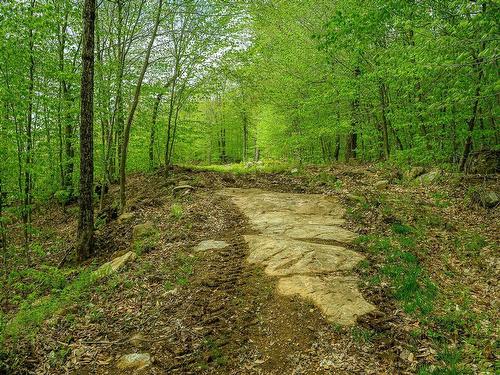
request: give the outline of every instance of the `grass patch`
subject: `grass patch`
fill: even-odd
[[[351,328],[351,337],[352,335],[354,341],[360,343],[368,343],[374,340],[375,334],[372,330],[357,326],[355,326]]]
[[[3,329],[0,333],[0,344],[8,339],[14,341],[22,337],[30,338],[34,336],[42,323],[50,317],[54,315],[68,305],[83,300],[83,296],[89,289],[96,279],[91,270],[85,270],[78,275],[73,281],[69,283],[60,291],[55,291],[50,295],[33,301],[27,300],[22,303],[18,312],[9,322],[4,325]]]
[[[394,233],[397,233],[395,237],[369,236],[364,236],[359,239],[358,243],[362,244],[369,252],[383,259],[383,265],[375,275],[371,275],[369,282],[372,284],[380,284],[381,281],[387,281],[391,287],[393,297],[401,302],[405,311],[411,313],[429,314],[433,309],[434,301],[437,295],[437,288],[421,265],[416,255],[416,244],[414,239],[406,236],[415,231],[411,227],[401,224],[394,224],[390,227]]]
[[[204,357],[207,362],[200,365],[201,368],[208,369],[209,364],[214,364],[218,366],[223,366],[227,363],[227,359],[224,355],[222,350],[216,340],[209,337],[203,341],[202,345],[202,349],[205,353]]]
[[[223,173],[231,173],[236,175],[240,175],[256,173],[274,173],[291,172],[296,166],[286,163],[274,161],[269,161],[264,163],[257,162],[241,163],[218,165],[189,165],[183,166],[186,168],[199,171],[205,171]]]
[[[169,291],[175,289],[175,286],[184,286],[189,284],[189,280],[190,276],[194,273],[194,263],[196,262],[196,258],[187,254],[183,253],[178,253],[174,258],[169,267],[164,269],[163,272],[167,276],[167,280],[165,281],[163,286],[166,291]]]
[[[170,214],[172,218],[176,220],[180,220],[183,216],[183,214],[184,214],[182,205],[178,203],[174,203],[171,207],[170,210]]]
[[[146,223],[135,226],[133,231],[132,250],[138,255],[154,250],[160,238],[160,234],[157,228],[150,222]]]

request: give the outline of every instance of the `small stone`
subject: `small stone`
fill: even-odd
[[[229,246],[228,242],[222,241],[210,240],[207,240],[200,242],[194,249],[195,252],[201,252],[211,250],[217,250],[225,248]]]
[[[134,227],[132,233],[132,237],[134,241],[141,240],[142,240],[156,233],[156,229],[154,225],[150,222],[146,222],[146,223],[139,224],[135,226]]]
[[[194,187],[190,185],[179,185],[175,187],[174,186],[173,191],[174,196],[175,194],[180,192],[183,191],[186,193],[187,192],[191,192],[189,191],[194,190]]]
[[[327,359],[322,359],[320,363],[320,367],[324,368],[325,369],[331,369],[335,367],[335,363],[331,360]]]
[[[120,215],[117,220],[119,224],[122,224],[130,221],[135,217],[135,213],[131,212],[127,212]]]
[[[432,184],[438,181],[438,180],[441,176],[441,171],[436,170],[422,175],[417,178],[417,181],[424,185],[427,185]]]
[[[389,181],[385,180],[381,180],[383,181],[379,181],[374,185],[376,189],[382,191],[380,190],[385,190],[388,186],[389,185]]]
[[[291,170],[292,175],[293,174],[296,174],[300,171],[296,168],[295,168]]]
[[[138,257],[134,252],[129,251],[125,255],[116,258],[111,261],[104,264],[97,269],[93,274],[97,279],[107,276],[118,271],[122,268],[128,263],[133,261]]]
[[[413,353],[406,349],[403,349],[400,355],[400,357],[404,360],[408,362],[412,362],[414,361],[414,357]]]
[[[409,170],[410,171],[405,172],[404,177],[408,180],[413,180],[418,177],[424,174],[425,172],[425,168],[421,167],[414,167]]]
[[[134,353],[130,354],[124,355],[118,360],[117,365],[116,365],[118,369],[123,370],[141,370],[148,367],[152,364],[152,359],[150,354],[146,353]]]

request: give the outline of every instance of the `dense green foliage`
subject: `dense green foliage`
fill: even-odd
[[[167,163],[222,163],[264,159],[316,163],[357,157],[363,160],[394,159],[401,162],[459,164],[469,139],[473,149],[498,148],[498,31],[499,3],[490,0],[416,1],[255,1],[248,3],[216,1],[175,1],[166,4],[132,128],[128,170],[145,170]],[[26,172],[33,181],[30,187],[36,198],[72,199],[78,176],[78,129],[81,40],[81,2],[38,0],[34,1],[5,1],[0,6],[1,59],[0,96],[1,125],[2,191],[20,199],[26,194]],[[136,0],[127,2],[104,2],[99,5],[96,34],[95,149],[97,181],[106,184],[117,179],[123,131],[157,6],[155,1]],[[31,134],[27,134],[27,118],[32,120]]]
[[[232,74],[225,76],[225,91],[211,101],[212,106],[219,102],[220,130],[211,133],[210,144],[221,144],[221,134],[226,134],[227,152],[232,160],[243,160],[255,152],[247,151],[241,156],[241,145],[245,143],[245,127],[249,127],[252,141],[246,143],[249,148],[259,147],[262,157],[316,163],[357,156],[364,160],[378,160],[391,157],[398,161],[423,164],[440,163],[459,164],[469,137],[474,149],[498,148],[499,136],[496,120],[498,113],[498,3],[491,1],[354,1],[326,1],[256,2],[248,9],[253,22],[249,25],[252,43],[245,53],[229,56],[227,63]],[[185,158],[192,158],[194,154],[182,153]]]

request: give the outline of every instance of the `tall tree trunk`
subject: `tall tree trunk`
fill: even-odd
[[[65,169],[63,157],[63,112],[65,107],[63,105],[65,102],[64,91],[65,79],[64,81],[65,61],[66,33],[68,22],[68,13],[66,10],[63,23],[58,29],[58,38],[59,70],[61,77],[59,81],[58,106],[57,109],[58,138],[58,144],[59,148],[58,152],[61,189],[65,189],[65,184],[66,180],[65,175]]]
[[[146,54],[142,69],[135,88],[134,97],[125,127],[123,137],[123,144],[120,162],[120,201],[121,211],[124,211],[126,203],[126,193],[125,189],[126,185],[126,165],[128,146],[130,135],[130,130],[138,104],[140,96],[143,81],[148,67],[152,49],[155,41],[160,21],[163,2],[163,0],[158,0],[158,10],[156,16],[155,22],[149,43],[146,52]]]
[[[73,129],[72,118],[70,114],[70,108],[69,108],[71,101],[69,98],[69,91],[66,83],[64,81],[63,86],[63,95],[66,99],[65,100],[66,106],[65,108],[66,112],[66,120],[64,136],[65,140],[65,159],[64,186],[70,197],[73,196],[73,183],[74,161],[75,154],[73,141],[74,137],[73,133],[74,133]]]
[[[242,111],[243,132],[243,136],[242,155],[242,161],[245,162],[247,161],[248,145],[248,118],[247,114],[245,110]]]
[[[357,133],[360,101],[359,97],[358,88],[357,89],[358,84],[357,82],[360,75],[361,75],[361,71],[359,67],[356,67],[354,71],[354,75],[356,87],[356,92],[355,97],[351,103],[352,113],[351,124],[351,128],[347,136],[345,156],[346,161],[348,161],[352,158],[356,158],[357,154]]]
[[[467,160],[472,150],[473,146],[473,142],[472,133],[474,129],[478,115],[482,81],[484,77],[484,72],[482,66],[483,60],[481,56],[481,52],[485,49],[485,43],[484,40],[481,44],[480,50],[477,52],[473,52],[473,67],[477,74],[477,80],[476,84],[475,97],[472,108],[472,112],[471,117],[468,121],[467,125],[468,129],[468,134],[465,143],[464,149],[460,163],[459,168],[460,171],[464,171]],[[485,13],[486,11],[486,2],[482,6],[482,12]]]
[[[93,252],[94,245],[93,184],[93,108],[94,86],[94,34],[95,26],[96,4],[95,0],[85,0],[83,15],[83,38],[82,61],[80,136],[80,197],[79,202],[80,212],[78,230],[77,256],[81,260],[88,258]]]
[[[75,155],[73,141],[73,120],[70,109],[71,104],[70,91],[69,86],[65,78],[65,53],[67,33],[68,24],[69,10],[65,6],[65,11],[63,25],[61,26],[59,38],[59,68],[61,76],[60,80],[61,102],[59,112],[63,111],[63,114],[59,113],[60,131],[62,134],[62,122],[64,119],[64,136],[61,135],[60,146],[62,149],[62,142],[64,138],[64,146],[65,156],[63,164],[61,167],[62,188],[67,191],[70,197],[73,196],[73,183],[74,159]],[[63,159],[61,154],[61,163]]]
[[[221,164],[225,164],[227,160],[226,149],[226,130],[225,128],[221,128],[220,133],[219,143],[220,145],[220,152],[219,159]]]
[[[388,106],[386,94],[386,85],[382,80],[379,84],[379,91],[381,110],[381,115],[382,119],[381,126],[383,142],[383,151],[385,160],[388,160],[390,155],[390,150],[388,132],[387,106]]]
[[[157,120],[160,106],[163,94],[159,93],[156,98],[153,110],[152,121],[150,133],[149,152],[149,167],[151,171],[154,170],[154,144],[155,146]]]
[[[120,163],[121,159],[121,155],[123,148],[123,135],[125,126],[123,92],[123,81],[125,65],[125,59],[126,55],[125,50],[125,44],[123,36],[123,0],[117,0],[118,17],[117,30],[117,37],[118,39],[116,49],[117,47],[118,66],[116,74],[116,87],[115,106],[113,116],[113,123],[116,130],[116,138],[114,156],[112,159],[111,178],[115,181],[116,162]]]
[[[341,142],[340,135],[337,135],[336,137],[335,146],[334,157],[337,162],[339,161],[340,155],[340,150]]]
[[[180,109],[181,111],[181,103],[178,103],[177,107],[176,108],[174,119],[173,134],[172,132],[171,142],[169,146],[169,151],[168,158],[167,169],[172,167],[173,161],[173,154],[176,137],[178,120]]]
[[[176,62],[176,66],[174,72],[174,77],[172,83],[171,91],[170,93],[169,108],[167,124],[167,135],[165,153],[165,168],[168,174],[169,164],[170,148],[171,140],[173,137],[172,121],[173,119],[175,102],[176,98],[177,80],[177,76],[178,62]]]
[[[25,175],[23,218],[24,230],[24,246],[26,259],[28,264],[30,263],[29,256],[29,246],[31,239],[32,192],[32,151],[33,141],[32,134],[33,112],[34,90],[34,73],[35,69],[34,50],[34,31],[32,26],[30,26],[29,33],[29,45],[30,59],[29,76],[28,99],[28,109],[26,135],[27,139],[26,148],[26,158]],[[31,0],[30,7],[30,17],[33,18],[34,14],[35,0]]]

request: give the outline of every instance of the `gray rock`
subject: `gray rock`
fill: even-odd
[[[389,183],[389,181],[385,180],[381,180],[383,181],[379,181],[373,186],[378,190],[384,190],[388,187]]]
[[[316,305],[330,322],[342,325],[355,325],[357,317],[372,311],[376,308],[364,299],[357,286],[359,281],[355,275],[347,275],[365,257],[339,244],[350,244],[357,238],[357,234],[340,227],[345,222],[343,218],[345,210],[337,199],[331,196],[267,192],[256,189],[225,189],[224,194],[230,197],[247,217],[252,229],[260,234],[247,235],[243,236],[249,248],[248,262],[262,265],[266,274],[278,278],[277,289],[279,294],[287,296],[299,295]],[[338,245],[328,245],[309,242],[308,239],[334,240]]]
[[[128,263],[134,261],[138,256],[133,252],[130,251],[122,256],[116,258],[111,261],[104,264],[97,269],[93,274],[97,279],[104,277],[117,272],[122,268]]]
[[[173,193],[175,194],[181,192],[181,191],[188,192],[195,189],[194,188],[194,187],[190,185],[179,185],[173,188]]]
[[[442,174],[441,171],[436,170],[422,175],[417,178],[417,181],[421,184],[425,185],[429,185],[434,183],[438,181]]]
[[[487,190],[479,190],[474,193],[473,198],[474,202],[480,205],[485,208],[492,208],[496,207],[499,203],[500,202],[500,198],[498,194],[496,192]]]
[[[146,353],[133,353],[131,354],[123,355],[118,361],[116,367],[121,370],[141,370],[151,366],[152,362],[152,358],[150,354]]]
[[[422,175],[426,172],[424,167],[414,167],[409,170],[410,171],[405,172],[404,177],[408,180],[413,180],[418,177]]]
[[[229,246],[228,242],[222,241],[210,240],[206,240],[201,242],[195,247],[194,246],[194,251],[198,252],[202,252],[212,250],[216,250],[225,248]]]

